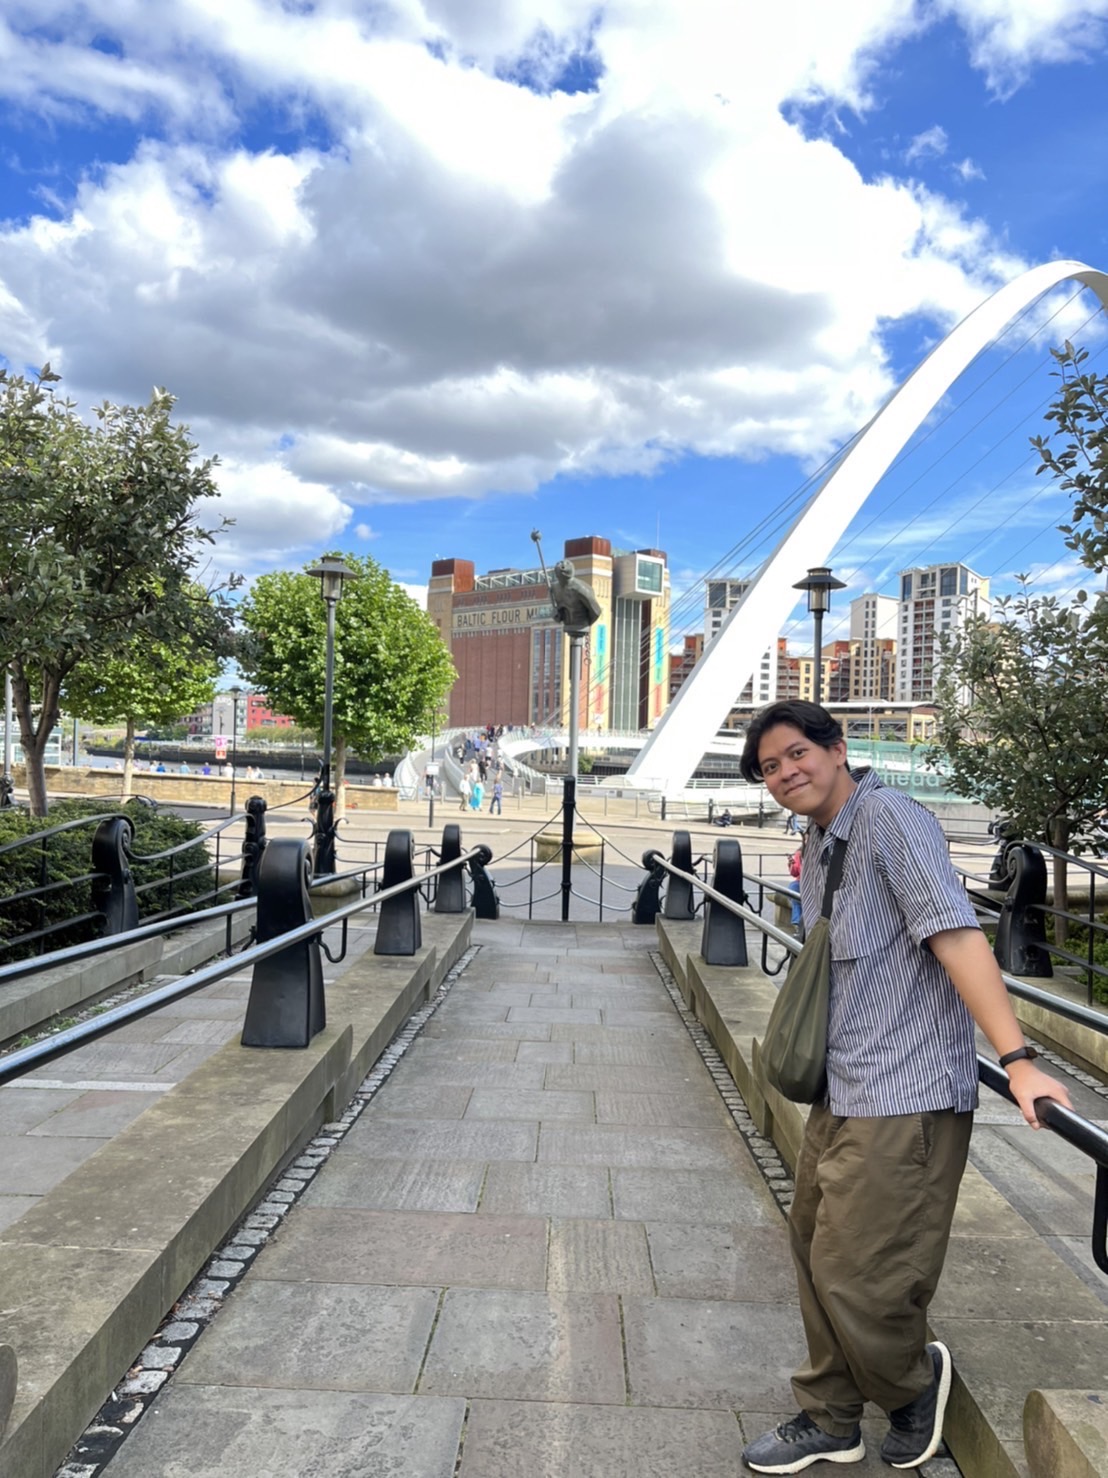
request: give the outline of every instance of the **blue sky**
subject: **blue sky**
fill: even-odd
[[[51,361],[78,403],[144,398],[155,382],[173,390],[205,453],[220,455],[221,510],[237,520],[215,559],[247,575],[306,563],[327,547],[371,553],[413,589],[425,584],[433,557],[470,557],[483,569],[530,562],[530,528],[542,528],[548,552],[582,533],[669,551],[682,624],[697,627],[697,581],[711,569],[747,573],[769,550],[750,531],[788,517],[805,479],[870,416],[931,345],[988,294],[1027,268],[1059,256],[1108,265],[1108,0],[784,0],[773,6],[705,0],[316,0],[164,0],[155,23],[142,0],[8,0],[0,33],[0,352],[15,369]],[[1035,476],[1027,445],[1051,393],[1048,344],[1070,334],[1105,364],[1104,316],[1089,297],[1059,293],[965,375],[829,557],[854,592],[892,589],[899,567],[963,557],[1003,591],[1021,569],[1063,594],[1081,579],[1054,528],[1066,504]]]

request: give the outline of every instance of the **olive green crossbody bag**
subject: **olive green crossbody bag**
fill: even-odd
[[[842,838],[834,841],[822,902],[821,914],[792,963],[773,1007],[760,1049],[767,1080],[788,1099],[801,1103],[821,1102],[827,1091],[826,1060],[830,983],[830,918],[834,894],[841,881],[847,844]]]

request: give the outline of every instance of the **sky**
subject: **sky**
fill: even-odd
[[[600,0],[6,0],[0,20],[0,358],[18,372],[50,362],[79,406],[146,399],[154,385],[169,388],[204,455],[218,455],[219,513],[235,521],[214,549],[215,572],[298,568],[328,549],[370,554],[418,596],[435,558],[472,558],[479,571],[533,562],[532,527],[556,557],[564,539],[598,533],[622,548],[662,547],[673,571],[676,631],[698,629],[705,573],[750,574],[799,508],[809,479],[868,420],[925,353],[984,298],[1027,268],[1058,257],[1108,266],[1108,0]],[[1089,294],[1054,293],[968,371],[875,491],[828,561],[847,583],[824,630],[829,640],[862,589],[894,593],[899,568],[963,558],[1004,592],[1021,571],[1063,596],[1084,582],[1059,533],[1068,504],[1036,471],[1028,443],[1052,395],[1050,346],[1069,336],[1104,366],[1105,317]]]

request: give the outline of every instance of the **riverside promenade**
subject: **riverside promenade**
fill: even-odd
[[[318,1170],[307,1155],[302,1190],[246,1273],[105,1470],[109,1478],[360,1478],[385,1474],[438,1478],[736,1478],[743,1442],[794,1409],[788,1377],[803,1348],[781,1207],[730,1112],[743,1106],[722,1069],[707,1067],[654,963],[655,933],[630,926],[500,922],[476,925],[469,960],[438,1009],[366,1106],[323,1131],[330,1151]],[[873,1454],[851,1470],[862,1477],[887,1471],[875,1454],[884,1428],[879,1418],[864,1425]],[[940,1457],[925,1472],[946,1478],[959,1470]],[[782,1175],[771,1152],[763,1157],[770,1179]]]

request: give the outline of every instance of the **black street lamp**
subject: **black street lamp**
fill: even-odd
[[[327,608],[323,749],[316,817],[313,874],[317,877],[333,874],[335,870],[335,797],[332,787],[332,763],[334,650],[336,606],[345,580],[358,578],[358,572],[334,556],[326,556],[306,573],[320,580],[322,598]]]
[[[822,631],[823,617],[830,608],[831,591],[847,588],[845,584],[832,575],[829,567],[814,567],[809,569],[805,579],[795,584],[792,588],[806,591],[808,612],[813,616],[815,649],[814,654],[814,702],[819,706],[822,701]]]
[[[238,716],[238,708],[243,689],[236,684],[229,689],[233,703],[232,738],[231,769],[230,815],[234,816],[236,809],[237,748]]]

